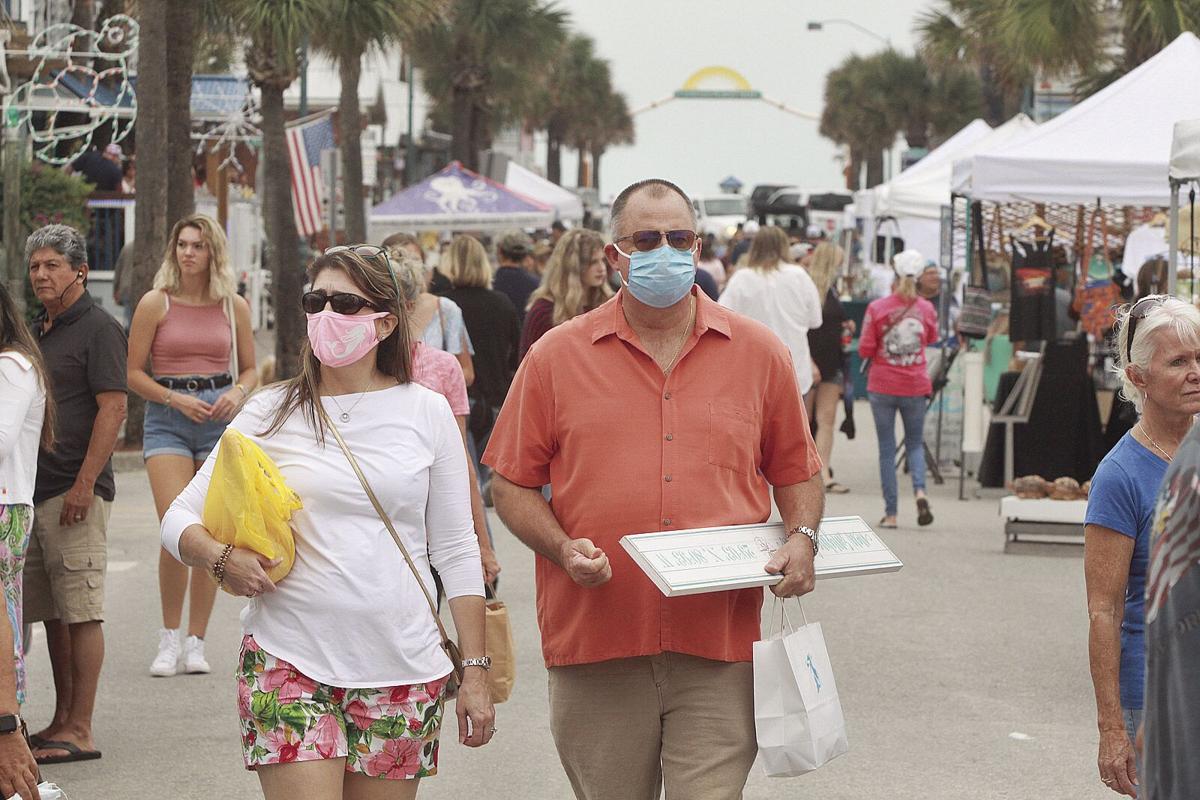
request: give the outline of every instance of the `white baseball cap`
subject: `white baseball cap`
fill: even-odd
[[[918,277],[924,270],[927,262],[924,256],[918,251],[914,249],[908,249],[894,256],[893,261],[894,268],[897,274],[904,277]]]

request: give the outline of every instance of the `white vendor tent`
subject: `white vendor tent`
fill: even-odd
[[[973,187],[973,167],[976,159],[983,155],[1002,151],[1037,129],[1038,125],[1022,112],[995,129],[987,138],[979,142],[973,151],[953,161],[948,183],[950,191],[956,194],[971,195]]]
[[[566,221],[580,222],[583,218],[584,208],[582,201],[576,194],[544,178],[532,171],[510,160],[507,164],[504,185],[508,188],[554,209],[557,218]]]
[[[893,216],[900,220],[910,217],[939,220],[941,206],[949,203],[949,173],[953,161],[975,152],[979,143],[986,140],[994,131],[983,119],[976,119],[955,134],[916,163],[889,181],[874,188],[875,200],[874,208],[876,216]]]
[[[1162,51],[1114,83],[1002,149],[973,157],[971,196],[977,200],[1000,202],[1030,201],[1089,204],[1099,198],[1106,203],[1151,206],[1168,206],[1170,191],[1165,177],[1175,121],[1200,116],[1200,38],[1190,32],[1184,33]]]
[[[1187,237],[1186,251],[1193,252],[1197,249],[1193,231],[1195,210],[1191,207],[1182,222],[1190,229],[1180,231],[1179,188],[1192,183],[1193,192],[1200,181],[1200,118],[1178,122],[1174,128],[1168,172],[1169,176],[1170,208],[1169,218],[1170,224],[1170,250],[1167,263],[1178,265],[1181,235]],[[1175,294],[1177,274],[1172,270],[1169,281],[1169,293]]]

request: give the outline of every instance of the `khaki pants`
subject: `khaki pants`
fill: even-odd
[[[613,660],[591,664],[549,669],[550,726],[565,771],[579,800],[657,800],[664,785],[667,800],[736,800],[742,797],[742,790],[757,753],[754,719],[752,666],[750,662],[726,663],[670,652],[655,656]]]

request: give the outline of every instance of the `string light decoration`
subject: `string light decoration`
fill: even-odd
[[[237,144],[242,142],[251,143],[261,142],[262,133],[258,125],[262,120],[257,101],[248,91],[240,106],[232,109],[225,120],[202,133],[193,133],[193,137],[198,142],[196,152],[198,156],[206,151],[216,153],[226,148],[228,153],[217,169],[232,167],[240,174],[244,172],[244,168],[237,156]]]
[[[98,32],[67,23],[49,26],[36,36],[26,51],[8,51],[8,55],[20,55],[37,61],[32,78],[15,89],[6,104],[6,117],[14,127],[28,128],[35,156],[45,162],[59,166],[69,163],[90,147],[96,130],[107,123],[112,125],[111,143],[119,143],[131,133],[136,119],[137,102],[130,71],[138,49],[139,24],[128,15],[114,15],[106,20]],[[87,122],[70,124],[60,120],[60,114],[87,114]],[[67,156],[58,155],[59,147],[66,144],[74,145]],[[83,97],[67,99],[63,93],[79,94],[82,85]],[[72,88],[65,82],[72,79],[75,84]]]

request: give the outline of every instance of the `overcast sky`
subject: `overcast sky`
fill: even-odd
[[[707,66],[727,66],[742,74],[755,89],[796,109],[820,115],[825,75],[851,53],[869,54],[881,48],[883,43],[849,26],[831,23],[821,32],[807,31],[807,20],[845,17],[889,39],[899,50],[912,52],[912,24],[918,12],[934,5],[931,0],[558,0],[558,5],[571,13],[573,27],[595,39],[599,54],[611,62],[615,83],[634,110],[672,94],[696,71]],[[636,145],[610,150],[602,159],[600,182],[602,198],[609,199],[625,185],[643,177],[657,176],[675,180],[690,194],[718,193],[718,183],[731,173],[749,187],[757,183],[793,183],[812,190],[840,189],[843,185],[833,143],[817,134],[817,122],[792,116],[757,100],[677,100],[635,116]],[[574,155],[564,158],[564,183],[574,183]]]

